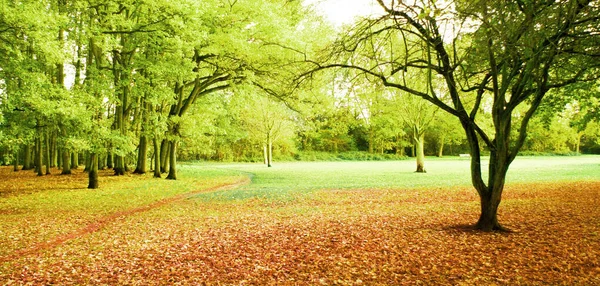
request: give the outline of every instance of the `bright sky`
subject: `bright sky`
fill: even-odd
[[[305,0],[305,3],[310,4],[316,4],[319,11],[323,13],[334,25],[338,27],[342,25],[351,23],[354,18],[358,16],[364,16],[373,14],[379,10],[375,0]]]

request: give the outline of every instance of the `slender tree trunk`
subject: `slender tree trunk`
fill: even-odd
[[[443,157],[443,153],[445,140],[445,135],[443,135],[440,137],[438,153],[438,157]]]
[[[176,168],[176,152],[177,142],[175,141],[171,141],[169,145],[169,164],[170,166],[168,175],[166,179],[172,180],[176,180],[177,179]]]
[[[15,171],[15,172],[19,171],[19,150],[15,150],[14,153],[14,157],[15,157],[13,161],[13,171]]]
[[[139,144],[138,149],[138,156],[136,168],[134,172],[136,174],[145,174],[146,172],[147,158],[147,138],[145,135],[141,135]]]
[[[42,160],[43,156],[42,151],[43,151],[42,144],[42,140],[40,132],[38,132],[38,136],[36,138],[35,151],[36,149],[35,156],[35,170],[37,174],[37,176],[43,176],[43,170],[42,172],[43,165]]]
[[[268,165],[269,159],[268,161],[268,157],[267,144],[263,144],[263,152],[264,164],[267,165]]]
[[[154,173],[153,177],[157,178],[161,178],[161,161],[160,150],[160,146],[156,137],[155,136],[153,140],[154,150]]]
[[[272,167],[272,156],[273,158],[272,151],[272,140],[269,136],[268,143],[268,167]]]
[[[51,162],[50,163],[50,167],[56,167],[57,165],[56,139],[55,132],[52,132],[50,136],[49,144],[50,158]]]
[[[368,146],[368,152],[371,154],[375,153],[374,152],[374,132],[372,127],[369,127],[368,135],[369,139]]]
[[[46,175],[50,175],[51,174],[50,169],[51,162],[50,149],[50,145],[49,134],[48,131],[45,135],[45,144],[46,150],[45,148],[46,163],[46,167],[45,172],[46,170]]]
[[[417,167],[416,172],[419,173],[426,173],[425,166],[424,143],[424,133],[423,133],[415,135],[415,139],[416,157]]]
[[[88,175],[88,189],[97,189],[98,187],[98,156],[96,153],[92,153],[91,152],[89,162],[90,160],[90,167]]]

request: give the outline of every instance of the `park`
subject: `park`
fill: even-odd
[[[431,159],[427,174],[414,173],[414,161],[312,162],[285,162],[268,169],[257,163],[186,163],[181,166],[183,180],[169,181],[136,176],[116,177],[109,172],[100,175],[107,185],[96,192],[86,189],[86,176],[80,170],[68,181],[58,174],[43,177],[41,184],[33,172],[26,172],[17,180],[8,167],[1,168],[2,189],[18,185],[14,195],[0,197],[1,227],[0,280],[7,284],[108,284],[112,285],[217,284],[237,285],[296,284],[354,285],[395,284],[555,284],[592,285],[600,282],[600,211],[597,206],[600,199],[600,156],[518,158],[508,176],[508,184],[500,217],[512,233],[480,233],[468,227],[478,216],[478,199],[468,180],[469,161],[458,158]]]
[[[600,285],[599,243],[600,137],[600,5],[598,0],[524,1],[397,0],[0,0],[0,284],[149,285],[415,285]]]

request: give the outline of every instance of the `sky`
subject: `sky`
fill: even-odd
[[[305,0],[305,3],[310,4],[315,4],[318,10],[330,20],[334,25],[338,27],[342,25],[351,23],[354,18],[358,16],[364,16],[372,14],[377,10],[377,8],[375,0]]]

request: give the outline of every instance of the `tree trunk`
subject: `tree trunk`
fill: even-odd
[[[32,166],[31,157],[31,146],[26,144],[23,149],[24,157],[24,162],[22,168],[22,170],[31,170]]]
[[[97,189],[98,187],[98,155],[95,153],[91,153],[89,157],[90,165],[88,176],[88,189]]]
[[[445,135],[443,135],[440,137],[438,153],[438,157],[443,157],[443,153],[445,140]]]
[[[163,139],[161,143],[160,150],[160,161],[161,165],[160,170],[161,173],[165,173],[167,172],[169,168],[168,166],[169,162],[167,159],[168,159],[169,147],[169,142],[165,139]]]
[[[13,171],[17,172],[19,170],[18,166],[19,168],[19,150],[16,150],[14,153],[15,159],[14,157],[13,164]]]
[[[424,133],[422,133],[415,136],[416,161],[417,165],[416,173],[426,173],[425,167],[424,142]]]
[[[114,158],[114,175],[118,176],[123,175],[125,174],[124,161],[124,160],[123,156],[115,155]]]
[[[62,171],[61,173],[62,175],[71,174],[70,161],[70,155],[67,149],[65,148],[64,147],[62,154]]]
[[[38,131],[38,135],[35,140],[35,170],[37,174],[37,176],[43,176],[42,167],[43,167],[42,160],[43,156],[42,153],[42,144],[41,133],[40,135]]]
[[[88,172],[89,174],[91,167],[92,160],[91,157],[91,153],[87,152],[84,154],[85,162],[84,172]]]
[[[146,172],[147,158],[147,139],[145,135],[141,135],[139,144],[138,149],[138,156],[136,168],[134,172],[136,174],[145,174]]]
[[[108,151],[106,161],[107,163],[106,164],[107,168],[114,168],[114,160],[113,160],[114,158],[112,153]]]
[[[268,157],[267,144],[264,144],[263,147],[263,152],[264,164],[267,165],[268,165],[269,159],[268,161]]]
[[[273,158],[272,151],[272,141],[270,137],[268,139],[267,154],[268,152],[268,167],[272,167],[272,156]]]
[[[172,180],[176,180],[177,179],[176,168],[176,152],[177,142],[175,141],[171,141],[169,145],[169,164],[170,166],[168,175],[166,179]]]
[[[79,157],[78,152],[72,152],[71,155],[71,169],[78,169],[79,165]]]
[[[369,139],[368,146],[368,150],[369,154],[373,154],[374,152],[374,132],[372,127],[369,127],[368,135]]]
[[[160,171],[161,165],[160,146],[159,146],[157,138],[156,137],[153,139],[154,147],[154,173],[153,177],[157,178],[161,178],[161,169]]]
[[[46,175],[50,175],[51,174],[50,169],[51,162],[50,149],[50,144],[49,135],[50,134],[46,133],[45,138],[45,144],[46,150],[45,148],[46,164],[45,173]]]
[[[49,146],[50,151],[50,155],[51,161],[50,166],[53,167],[57,167],[58,163],[57,160],[58,156],[57,155],[57,151],[56,136],[55,132],[52,132],[52,134],[50,138],[50,148]]]
[[[497,214],[498,208],[500,201],[492,199],[493,196],[480,195],[481,213],[478,221],[474,228],[485,231],[503,230],[503,227],[499,223],[497,218]],[[490,194],[496,193],[499,191],[490,189],[488,192]]]

